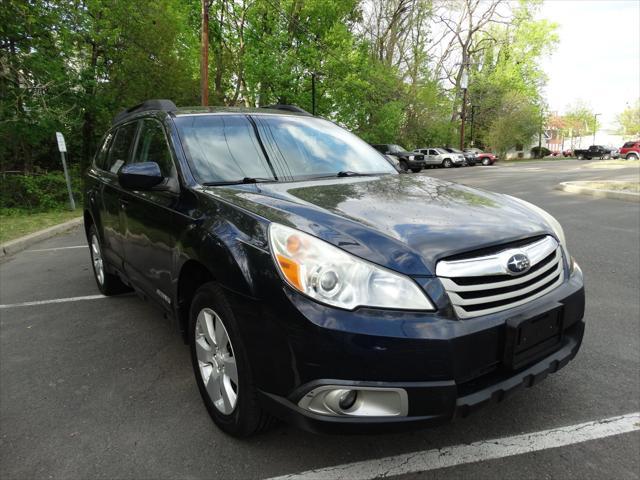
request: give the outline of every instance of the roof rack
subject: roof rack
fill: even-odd
[[[135,113],[157,110],[170,112],[178,110],[176,106],[171,100],[163,99],[150,99],[120,112],[113,118],[112,124],[118,123]]]
[[[297,113],[308,116],[312,116],[312,114],[301,108],[295,105],[283,104],[272,104],[274,105],[269,105],[261,107],[261,108],[287,111]]]

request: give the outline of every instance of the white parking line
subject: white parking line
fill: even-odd
[[[62,298],[47,300],[26,302],[11,304],[0,304],[0,309],[4,309],[20,307],[24,307],[41,305],[61,303],[91,300],[99,299],[108,297],[100,294],[98,295],[94,295],[75,297]]]
[[[80,245],[76,246],[57,247],[53,248],[41,249],[26,250],[26,252],[43,252],[54,251],[70,249],[87,248],[88,248],[88,245]]]
[[[422,472],[448,467],[506,457],[570,445],[640,430],[640,411],[630,414],[574,425],[497,439],[481,441],[470,444],[416,452],[378,459],[341,465],[276,477],[269,480],[325,480],[334,479],[367,480],[384,477]]]

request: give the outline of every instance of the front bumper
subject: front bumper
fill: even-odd
[[[405,160],[408,166],[408,168],[413,169],[420,168],[424,168],[426,164],[424,160]]]
[[[490,403],[501,401],[510,394],[524,387],[530,387],[538,383],[551,373],[555,373],[575,357],[581,345],[584,329],[584,322],[580,321],[566,334],[561,347],[554,353],[532,365],[510,375],[496,374],[469,385],[459,385],[454,381],[426,382],[369,382],[330,380],[316,381],[302,387],[288,398],[261,392],[263,403],[270,411],[280,418],[303,429],[318,433],[367,433],[433,426],[449,422],[457,417],[465,417],[479,408]],[[297,402],[306,392],[323,384],[368,387],[404,388],[409,397],[410,407],[409,415],[404,417],[337,417],[317,414],[298,407]]]
[[[247,346],[262,405],[274,415],[308,430],[323,432],[365,432],[439,424],[460,416],[465,416],[486,403],[500,400],[518,388],[532,385],[566,365],[578,352],[583,338],[584,291],[582,274],[578,266],[556,290],[526,304],[501,312],[465,320],[458,320],[440,282],[433,278],[415,278],[437,306],[436,313],[404,312],[364,309],[347,311],[325,307],[277,283],[272,283],[271,301],[252,304],[244,300],[242,315],[247,322]],[[408,416],[378,417],[332,416],[314,413],[297,406],[300,399],[313,389],[323,385],[335,385],[405,389],[408,397]],[[562,311],[562,328],[558,343],[514,366],[510,366],[504,355],[508,348],[508,328],[557,310]]]

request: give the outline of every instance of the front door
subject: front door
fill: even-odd
[[[136,147],[131,161],[135,163],[140,162],[154,162],[158,164],[165,180],[159,187],[146,191],[126,191],[123,200],[125,271],[136,287],[142,288],[148,295],[156,299],[166,308],[170,310],[172,300],[174,263],[177,253],[175,249],[180,233],[186,228],[189,218],[180,212],[180,199],[178,183],[178,175],[163,126],[157,119],[148,118],[143,120]]]

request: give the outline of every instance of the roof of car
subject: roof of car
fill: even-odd
[[[116,125],[144,113],[165,112],[172,115],[178,116],[183,115],[206,114],[241,113],[291,115],[296,116],[312,116],[310,113],[295,105],[277,104],[257,108],[239,107],[212,106],[202,107],[177,107],[171,100],[159,99],[155,99],[146,101],[122,111],[115,116],[111,125]]]

